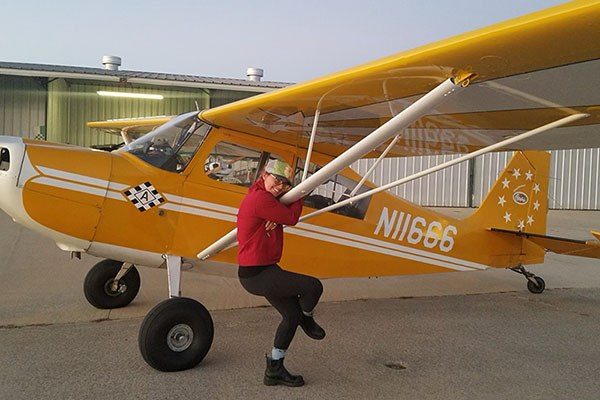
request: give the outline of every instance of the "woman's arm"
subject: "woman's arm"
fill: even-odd
[[[302,198],[287,206],[283,204],[269,193],[264,193],[256,200],[254,207],[254,214],[258,217],[262,219],[284,225],[289,225],[293,226],[297,223],[302,211]]]

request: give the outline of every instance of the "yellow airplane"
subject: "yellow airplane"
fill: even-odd
[[[600,241],[573,240],[546,236],[549,154],[543,150],[600,147],[600,93],[597,89],[600,72],[600,1],[576,1],[435,43],[315,80],[212,109],[180,114],[114,153],[11,137],[0,137],[0,207],[17,222],[53,239],[62,250],[106,258],[91,269],[83,283],[87,300],[99,309],[127,306],[137,295],[141,279],[135,265],[167,268],[170,298],[157,305],[145,318],[140,329],[139,346],[146,363],[161,371],[175,371],[195,367],[209,351],[213,337],[212,317],[200,302],[180,296],[181,265],[203,272],[208,258],[232,265],[236,264],[235,227],[237,208],[248,189],[270,158],[283,159],[296,168],[297,185],[280,199],[286,204],[304,196],[304,212],[300,224],[286,228],[286,246],[281,264],[287,269],[323,278],[397,275],[509,268],[526,276],[529,291],[540,294],[545,282],[525,269],[526,265],[543,263],[545,251],[600,258]],[[460,220],[417,206],[387,193],[387,189],[485,153],[515,149],[516,153],[475,214]],[[463,153],[459,158],[378,188],[348,167],[358,159]],[[143,121],[104,122],[114,128],[143,125]]]

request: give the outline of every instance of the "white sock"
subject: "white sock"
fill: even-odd
[[[272,357],[270,357],[274,360],[279,360],[285,357],[286,350],[275,348],[277,347],[273,347],[272,352]]]

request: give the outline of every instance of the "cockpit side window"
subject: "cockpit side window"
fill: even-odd
[[[233,184],[245,187],[249,187],[256,181],[260,172],[270,159],[278,159],[283,160],[283,158],[271,153],[254,149],[237,144],[223,141],[218,143],[213,149],[206,159],[204,167],[205,172],[208,177],[214,180]]]
[[[127,152],[156,167],[173,172],[182,172],[190,162],[209,131],[211,127],[198,119],[198,112],[194,111],[177,117],[148,134],[139,138],[121,149],[117,152]]]
[[[321,209],[349,198],[351,193],[359,183],[341,174],[337,174],[313,190],[309,195],[304,198],[304,205],[316,209]],[[358,219],[364,219],[371,197],[368,197],[336,209],[331,212]],[[299,159],[295,175],[295,184],[299,184],[301,180],[304,168],[304,160]],[[310,176],[321,168],[319,166],[310,162],[307,176]],[[356,194],[360,194],[370,190],[365,185],[359,188]]]

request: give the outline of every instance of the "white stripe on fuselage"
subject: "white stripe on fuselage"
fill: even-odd
[[[463,271],[477,269],[482,270],[488,268],[485,265],[413,248],[350,233],[305,223],[300,223],[293,228],[289,227],[285,230],[289,233],[347,246],[419,261],[426,263]],[[168,209],[181,212],[234,222],[238,210],[235,208],[178,196],[166,193],[165,197],[184,205],[180,208],[169,205]],[[218,211],[223,211],[228,214],[218,213],[212,213],[195,207]],[[166,208],[168,203],[161,206],[161,208]]]
[[[31,182],[43,185],[51,186],[97,196],[104,197],[106,193],[106,189],[103,189],[96,187],[87,186],[72,182],[45,176],[39,176],[32,179],[31,178]]]
[[[412,260],[424,263],[461,271],[466,271],[476,269],[487,269],[485,265],[480,264],[443,255],[346,232],[300,222],[297,226],[287,228],[288,233],[341,245]],[[40,176],[33,178],[33,182],[40,184],[52,186],[121,201],[127,201],[120,192],[130,186],[45,167],[38,167],[43,173],[52,176]],[[236,208],[171,194],[163,194],[168,202],[158,207],[178,212],[231,222],[236,222],[238,208]],[[101,189],[97,186],[111,188],[109,189]],[[118,192],[109,190],[111,189],[120,191]],[[70,182],[77,181],[82,183]]]
[[[129,186],[96,178],[55,169],[46,167],[38,166],[39,170],[44,174],[49,176],[63,179],[85,184],[97,186],[105,188],[109,187],[114,190],[122,191],[128,188]]]

